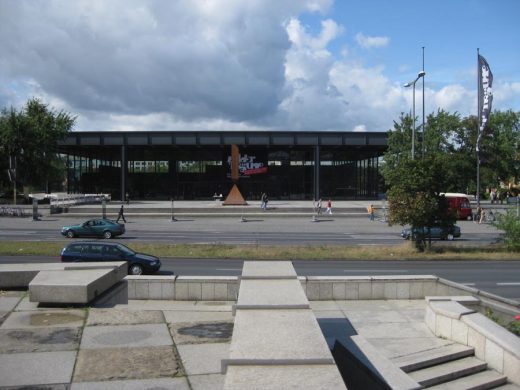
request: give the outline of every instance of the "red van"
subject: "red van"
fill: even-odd
[[[450,209],[456,214],[457,219],[468,220],[472,220],[472,211],[469,199],[466,194],[452,193],[444,193],[445,196],[448,202]]]

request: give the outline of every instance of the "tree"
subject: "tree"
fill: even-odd
[[[9,164],[9,158],[16,161],[16,180],[14,184],[29,185],[49,190],[48,185],[50,180],[61,176],[63,167],[57,154],[57,147],[58,141],[64,139],[69,131],[73,128],[76,118],[63,111],[56,112],[37,99],[30,99],[19,112],[14,108],[3,110],[0,116],[0,149],[2,153],[2,164],[5,166]]]

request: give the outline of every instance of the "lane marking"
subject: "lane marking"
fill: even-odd
[[[501,283],[496,283],[497,286],[520,286],[520,282],[503,282]]]
[[[238,268],[218,268],[215,270],[220,271],[239,271],[242,269]]]
[[[342,270],[345,272],[354,272],[373,273],[379,273],[383,272],[388,273],[398,273],[409,272],[409,270],[384,270],[379,269],[377,270],[369,269],[365,270],[361,269],[362,270]]]

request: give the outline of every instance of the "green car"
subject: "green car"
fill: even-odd
[[[92,219],[78,225],[66,226],[62,227],[61,234],[69,238],[80,237],[100,237],[108,239],[121,235],[125,233],[125,224],[120,224],[112,220],[106,219]]]

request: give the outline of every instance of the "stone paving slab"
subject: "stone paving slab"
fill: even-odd
[[[223,321],[230,322],[235,321],[231,311],[220,312],[211,312],[205,311],[201,312],[187,311],[172,311],[168,310],[163,312],[166,323],[175,323],[196,322],[219,321]]]
[[[333,363],[329,365],[309,365],[287,366],[229,366],[226,376],[225,387],[226,390],[273,390],[283,388],[283,389],[306,390],[315,390],[346,389],[345,385],[337,368]]]
[[[6,320],[9,314],[9,312],[1,311],[0,312],[0,326],[2,325],[5,320],[5,318]]]
[[[221,374],[221,360],[229,357],[230,343],[213,343],[211,344],[196,344],[178,345],[177,349],[182,361],[182,363],[187,374],[191,377],[191,375],[210,374]]]
[[[130,307],[135,310],[158,310],[173,311],[180,310],[178,311],[215,312],[219,311],[226,312],[231,312],[235,301],[189,301],[145,300],[129,300],[128,304],[119,304],[114,307],[116,308],[125,309]]]
[[[408,338],[405,343],[402,338],[372,338],[368,341],[381,352],[385,356],[390,359],[404,356],[453,344],[453,341],[432,337],[428,337]]]
[[[353,324],[359,334],[367,339],[378,338],[396,338],[405,339],[425,337],[435,337],[424,323],[404,323],[383,323],[365,324],[355,323]]]
[[[172,335],[176,345],[187,344],[210,343],[230,343],[233,331],[233,322],[227,322],[209,321],[207,322],[201,322],[177,323],[169,325]]]
[[[67,310],[61,309],[49,309],[44,311],[12,312],[0,327],[0,329],[19,329],[41,327],[82,327],[86,316],[86,311],[81,309],[71,309]]]
[[[80,349],[96,349],[122,347],[142,347],[165,346],[171,346],[173,342],[166,324],[142,324],[138,325],[104,326],[92,326],[84,328]]]
[[[225,376],[221,374],[208,374],[204,375],[190,375],[189,378],[192,390],[222,390],[224,387]]]
[[[33,329],[0,329],[0,353],[20,353],[41,352],[78,350],[81,334],[81,328],[35,328]]]
[[[181,376],[183,375],[174,353],[174,349],[170,346],[162,346],[158,347],[120,348],[87,349],[79,351],[74,372],[73,382],[87,382],[111,380],[142,379],[149,379],[153,378]]]
[[[7,312],[12,311],[18,304],[21,301],[22,297],[20,296],[0,296],[0,311]]]
[[[246,360],[252,364],[256,361],[286,361],[297,360],[302,364],[306,360],[312,364],[321,363],[332,363],[333,359],[314,315],[311,310],[238,310],[235,319],[235,325],[230,353],[230,364],[235,364],[232,362]]]
[[[155,379],[133,380],[101,381],[103,382],[86,382],[72,383],[70,389],[71,390],[97,390],[101,389],[106,390],[119,390],[123,389],[128,390],[190,390],[186,377],[179,377],[177,378],[161,378]]]
[[[8,354],[0,354],[0,384],[3,386],[22,386],[69,383],[72,375],[76,355],[77,351],[62,351],[60,352],[22,353]]]
[[[297,279],[297,275],[291,261],[245,261],[243,266],[241,279]]]
[[[89,314],[87,320],[86,326],[111,325],[125,325],[148,324],[157,324],[165,322],[164,316],[162,312],[158,310],[151,310],[147,311],[143,310],[104,309],[93,309],[95,308],[89,310]]]
[[[241,280],[239,295],[235,309],[250,309],[255,308],[260,309],[264,308],[275,309],[297,309],[310,309],[309,302],[301,287],[301,283],[296,279],[254,280],[246,280]]]

